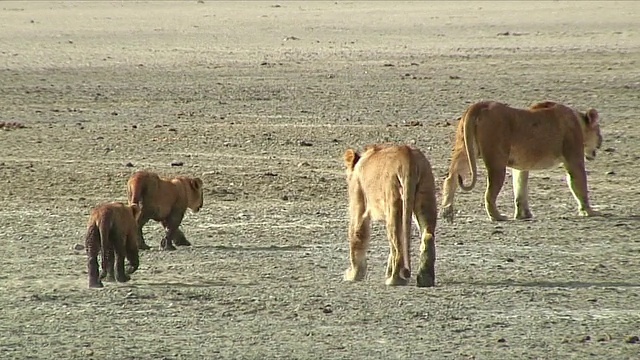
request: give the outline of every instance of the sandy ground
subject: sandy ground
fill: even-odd
[[[0,131],[0,358],[9,359],[629,359],[639,357],[640,315],[639,165],[640,42],[640,2],[360,2],[225,2],[205,1],[0,2],[0,121],[20,121],[26,128]],[[367,281],[353,285],[341,281],[347,265],[346,190],[341,157],[345,148],[380,141],[415,142],[430,158],[440,187],[445,177],[456,120],[470,103],[489,98],[524,107],[547,98],[585,109],[593,106],[601,113],[604,144],[597,160],[587,163],[592,203],[607,217],[579,219],[561,168],[531,174],[532,222],[490,223],[483,210],[484,170],[475,191],[457,194],[457,222],[438,224],[437,288],[385,288],[383,274],[388,248],[383,225],[374,226]],[[173,252],[159,251],[161,227],[151,222],[144,231],[152,249],[143,253],[141,268],[127,284],[108,284],[101,290],[87,289],[85,254],[72,248],[83,240],[89,207],[104,201],[125,200],[125,179],[137,169],[202,177],[205,182],[205,206],[199,214],[188,213],[182,227],[194,246]],[[498,204],[503,213],[513,213],[511,182],[508,178]]]

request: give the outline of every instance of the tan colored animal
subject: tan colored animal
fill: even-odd
[[[435,262],[436,258],[435,239],[435,232],[437,217],[437,206],[435,192],[435,184],[430,163],[419,149],[404,145],[379,144],[365,147],[362,154],[352,149],[347,149],[344,154],[349,201],[349,223],[348,234],[350,246],[350,265],[344,276],[345,281],[359,281],[364,279],[367,271],[367,262],[366,253],[369,245],[371,220],[385,222],[390,248],[386,271],[386,285],[407,285],[411,275],[410,249],[412,213],[421,232],[421,244],[420,265],[417,277],[417,287],[435,286]]]
[[[85,246],[88,259],[88,276],[90,288],[103,288],[102,278],[108,281],[128,282],[129,278],[128,274],[135,272],[139,266],[138,241],[138,229],[135,217],[139,216],[140,210],[137,205],[129,206],[119,202],[112,202],[98,205],[91,210],[85,238]],[[101,253],[102,263],[102,272],[98,274],[98,262],[97,257]],[[129,260],[129,265],[125,274],[124,261],[125,257]]]
[[[166,233],[161,242],[161,248],[165,250],[176,250],[174,244],[178,246],[190,246],[183,233],[179,228],[188,207],[196,214],[203,206],[203,181],[199,178],[193,178],[181,176],[170,178],[160,178],[156,173],[145,171],[136,171],[129,179],[127,185],[128,200],[129,204],[137,204],[141,211],[138,218],[139,236],[139,249],[150,249],[144,241],[142,229],[149,220],[161,222]]]
[[[444,180],[441,216],[452,223],[454,216],[454,196],[458,183],[464,191],[470,191],[475,186],[477,179],[477,157],[482,158],[486,167],[488,178],[485,194],[485,207],[487,214],[492,221],[502,221],[508,219],[497,210],[496,199],[504,183],[506,168],[511,168],[512,174],[515,208],[514,219],[527,219],[532,217],[528,201],[528,171],[547,169],[562,163],[567,173],[567,181],[571,191],[579,207],[579,214],[583,216],[594,216],[599,214],[590,206],[584,158],[593,160],[602,143],[598,113],[594,108],[583,113],[561,104],[549,101],[534,104],[528,109],[518,109],[498,102],[486,101],[471,105],[465,112],[458,125],[448,177]],[[471,174],[471,183],[465,187],[462,177],[469,170]]]

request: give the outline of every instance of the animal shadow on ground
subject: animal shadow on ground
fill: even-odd
[[[609,282],[605,281],[601,282],[561,281],[537,281],[523,282],[508,280],[503,281],[485,282],[480,281],[476,282],[469,282],[457,281],[447,282],[447,284],[456,285],[471,285],[493,287],[498,287],[502,286],[509,287],[522,287],[545,288],[570,288],[574,289],[594,287],[611,287],[634,288],[640,288],[640,282]]]

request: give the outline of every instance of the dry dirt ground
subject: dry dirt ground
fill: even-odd
[[[640,218],[638,105],[640,101],[640,2],[359,2],[205,2],[191,1],[0,2],[0,121],[19,121],[27,127],[0,131],[0,358],[5,359],[253,359],[633,359],[640,355]],[[438,224],[437,288],[385,288],[383,272],[388,249],[383,225],[375,225],[367,280],[354,285],[341,282],[347,265],[346,192],[341,156],[346,147],[382,141],[415,142],[432,161],[439,189],[447,169],[455,122],[470,103],[488,98],[523,107],[546,98],[600,111],[605,141],[597,159],[587,164],[593,205],[608,216],[579,219],[561,168],[531,174],[533,222],[490,223],[483,210],[484,169],[474,192],[457,195],[457,222]],[[201,176],[205,182],[205,206],[199,214],[188,213],[182,227],[194,246],[169,253],[158,250],[162,227],[152,222],[144,230],[152,249],[143,253],[141,267],[128,284],[107,283],[103,290],[88,290],[85,252],[74,250],[74,244],[82,243],[89,208],[102,201],[125,200],[125,181],[133,171],[144,168],[162,173]],[[511,186],[508,178],[498,204],[503,213],[513,213]]]

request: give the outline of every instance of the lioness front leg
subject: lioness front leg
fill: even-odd
[[[586,172],[584,168],[584,160],[582,159],[578,163],[574,165],[566,163],[565,168],[567,172],[567,182],[574,198],[578,204],[578,212],[580,216],[598,216],[601,214],[597,211],[592,209],[589,203],[587,180]]]
[[[506,167],[493,165],[486,162],[487,173],[488,177],[487,182],[487,187],[485,193],[485,209],[489,218],[493,221],[505,221],[509,218],[499,212],[496,205],[498,195],[503,186],[506,174]]]
[[[528,198],[528,185],[529,171],[518,170],[516,169],[512,169],[512,179],[514,198],[515,210],[514,215],[514,219],[520,219],[518,220],[528,219],[532,218],[532,214],[529,207]]]

